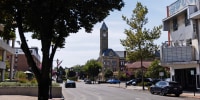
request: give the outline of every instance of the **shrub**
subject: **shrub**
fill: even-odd
[[[17,80],[21,83],[28,83],[28,80],[23,78],[19,78],[21,79]]]
[[[30,80],[30,83],[35,84],[37,84],[37,82],[36,78],[32,78],[34,79]]]
[[[24,79],[28,76],[22,71],[17,71],[16,73],[16,77],[19,79],[23,78]]]

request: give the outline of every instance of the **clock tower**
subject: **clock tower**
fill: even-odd
[[[101,56],[103,51],[107,49],[108,49],[108,29],[105,23],[103,21],[103,23],[100,29],[100,56]]]

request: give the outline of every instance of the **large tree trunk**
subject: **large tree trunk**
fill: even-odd
[[[52,68],[52,63],[57,46],[57,44],[56,43],[53,49],[52,47],[52,52],[50,56],[49,54],[49,50],[51,43],[52,39],[52,35],[53,33],[51,29],[52,29],[53,22],[52,20],[47,18],[47,20],[43,21],[43,23],[41,29],[41,33],[44,33],[42,34],[41,35],[42,51],[43,55],[42,64],[42,68],[40,71],[37,67],[36,64],[33,59],[29,49],[28,45],[26,41],[26,39],[24,35],[24,31],[22,25],[22,21],[21,10],[19,9],[17,9],[16,16],[15,15],[18,28],[21,41],[22,42],[21,47],[25,54],[29,65],[32,69],[34,73],[38,83],[38,100],[48,100],[49,96],[49,85],[50,87],[51,77],[49,76],[50,70],[51,66]],[[49,23],[49,21],[52,21],[52,24]]]
[[[39,80],[38,87],[38,100],[48,100],[49,96],[49,78],[42,78],[42,76]]]

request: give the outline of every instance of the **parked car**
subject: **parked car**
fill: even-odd
[[[172,81],[161,81],[157,82],[154,86],[153,84],[150,88],[150,91],[152,94],[157,93],[163,96],[165,96],[167,94],[175,94],[175,96],[179,97],[180,95],[181,93],[182,95],[183,89],[182,91],[182,87],[179,83]]]
[[[115,79],[110,79],[106,81],[108,82],[107,83],[113,84],[117,84],[118,83],[119,85],[120,81],[121,80]]]
[[[153,84],[153,80],[150,78],[145,78],[144,81],[146,84],[146,86],[151,86]]]
[[[144,78],[143,82],[144,81],[145,82],[145,86],[151,86],[152,84],[152,79],[150,78]],[[142,79],[141,78],[137,78],[131,81],[133,82],[131,84],[134,86],[138,85],[137,84],[142,82]]]
[[[137,81],[135,80],[137,79],[132,79],[128,81],[127,80],[126,85],[134,85],[132,83]]]
[[[157,78],[153,79],[152,80],[152,85],[154,85],[158,82],[162,80],[160,79],[155,79]]]
[[[68,79],[65,83],[65,88],[76,88],[76,84],[75,81],[69,80]]]
[[[92,84],[91,80],[87,79],[86,81],[85,79],[85,84]]]

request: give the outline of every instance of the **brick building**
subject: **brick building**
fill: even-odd
[[[14,65],[14,70],[20,71],[24,71],[31,70],[29,65],[28,64],[26,57],[22,49],[21,48],[17,48],[16,46],[15,51],[15,58],[14,62],[15,60]],[[39,68],[41,64],[40,60],[40,56],[38,52],[38,48],[36,47],[32,47],[28,49],[30,50],[30,51],[33,57],[33,58],[36,63],[36,64],[38,67]]]
[[[98,61],[102,63],[102,71],[101,75],[102,74],[107,70],[111,70],[113,72],[114,76],[117,76],[119,72],[119,71],[123,71],[124,67],[125,69],[125,64],[126,52],[124,51],[114,51],[113,49],[109,48],[108,47],[108,28],[105,23],[103,23],[100,29],[100,51]]]

